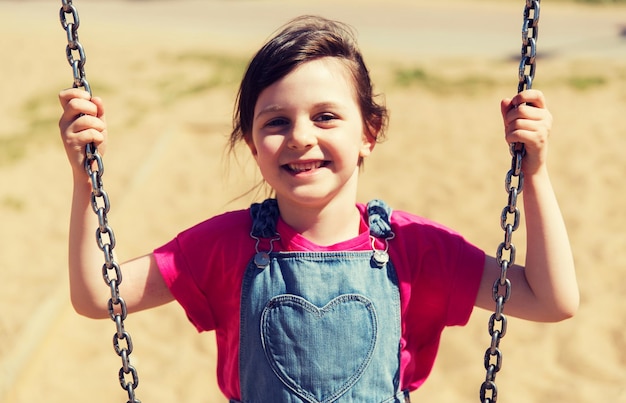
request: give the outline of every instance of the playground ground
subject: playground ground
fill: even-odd
[[[394,207],[427,216],[456,229],[491,254],[503,238],[498,219],[507,199],[502,185],[510,158],[502,138],[498,100],[516,93],[523,1],[328,0],[314,1],[113,1],[75,0],[81,18],[80,37],[87,54],[86,70],[95,94],[106,99],[111,138],[104,181],[112,202],[111,220],[120,261],[148,252],[188,226],[219,212],[246,206],[252,200],[239,197],[259,179],[242,149],[238,162],[228,163],[224,151],[236,87],[246,60],[272,31],[293,16],[311,12],[354,24],[379,92],[384,92],[392,115],[387,142],[380,144],[365,165],[359,199],[382,197]],[[574,319],[556,324],[536,324],[511,318],[503,343],[503,368],[497,379],[500,398],[508,402],[626,402],[626,253],[625,173],[626,125],[626,7],[588,6],[546,1],[542,7],[536,87],[544,91],[555,119],[549,164],[573,245],[581,291],[581,307]],[[58,20],[60,1],[0,1],[0,52],[0,252],[3,279],[0,297],[0,401],[8,403],[86,401],[95,403],[127,400],[116,378],[121,363],[112,348],[113,322],[93,321],[77,316],[69,304],[66,267],[71,174],[58,138],[58,91],[71,85],[71,71],[65,59],[65,35]],[[133,362],[139,371],[138,397],[145,402],[224,402],[216,385],[214,335],[196,333],[178,306],[174,304],[128,317],[126,325],[134,340]],[[478,388],[484,379],[483,356],[490,340],[487,330],[489,313],[477,310],[467,327],[446,330],[432,377],[413,395],[414,401],[453,403],[478,401]],[[524,233],[514,234],[523,257]]]

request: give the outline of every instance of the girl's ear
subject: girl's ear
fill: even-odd
[[[251,152],[254,158],[255,156],[255,159],[258,153],[256,148],[251,137],[252,136],[248,136],[245,141]]]
[[[362,144],[361,149],[359,155],[361,157],[366,157],[370,155],[376,145],[376,141],[379,131],[380,130],[370,126],[368,131],[367,127],[364,131],[362,138]]]

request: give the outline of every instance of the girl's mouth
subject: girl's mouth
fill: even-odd
[[[327,161],[312,161],[314,162],[296,163],[292,163],[284,165],[285,169],[293,173],[299,173],[312,171],[328,165],[330,163]]]

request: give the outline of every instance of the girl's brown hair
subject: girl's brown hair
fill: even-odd
[[[324,57],[334,57],[344,62],[353,77],[355,91],[367,133],[378,141],[382,140],[387,123],[388,115],[386,107],[376,102],[369,73],[357,44],[353,30],[346,24],[315,16],[301,16],[284,25],[256,54],[251,61],[242,80],[238,93],[233,118],[233,127],[229,143],[231,152],[240,141],[251,141],[252,126],[254,109],[258,98],[263,90],[288,74],[303,63]]]

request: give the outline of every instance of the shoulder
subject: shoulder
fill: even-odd
[[[417,240],[423,240],[422,237],[433,238],[431,237],[444,238],[462,238],[458,232],[442,224],[427,218],[404,211],[398,210],[394,210],[391,216],[391,225],[396,235],[403,235],[417,237]]]
[[[357,207],[366,223],[368,220],[368,209],[371,205],[383,208],[386,216],[384,219],[386,222],[388,219],[395,232],[396,230],[405,231],[420,231],[439,232],[452,235],[459,235],[457,232],[442,224],[427,218],[405,211],[393,209],[384,202],[379,200],[373,200],[368,205],[361,203],[357,203]]]
[[[384,212],[379,214],[390,226],[382,225],[393,232],[393,241],[389,244],[392,248],[411,260],[418,259],[426,254],[450,255],[451,251],[465,248],[467,246],[474,248],[463,236],[456,231],[431,219],[401,210],[393,210],[384,202],[376,200],[374,205],[383,207]],[[368,206],[360,203],[356,205],[361,212],[364,222],[372,222],[368,217]],[[376,226],[382,226],[377,221]]]
[[[236,253],[243,248],[248,247],[252,240],[249,234],[252,220],[248,209],[227,212],[210,218],[182,231],[168,243],[155,250],[155,252],[181,254],[191,261],[205,260],[214,257]]]
[[[415,262],[419,262],[422,269],[429,267],[438,272],[453,271],[460,267],[465,266],[464,262],[476,267],[476,271],[482,270],[484,256],[484,252],[465,238],[458,232],[438,222],[405,211],[395,210],[391,216],[391,227],[395,236],[390,245],[390,251],[397,254],[402,262],[415,268]]]
[[[237,238],[244,236],[248,237],[252,221],[249,209],[243,209],[228,212],[212,217],[189,228],[179,233],[177,237],[180,242],[199,242],[204,243],[208,241],[218,242],[222,240]]]

